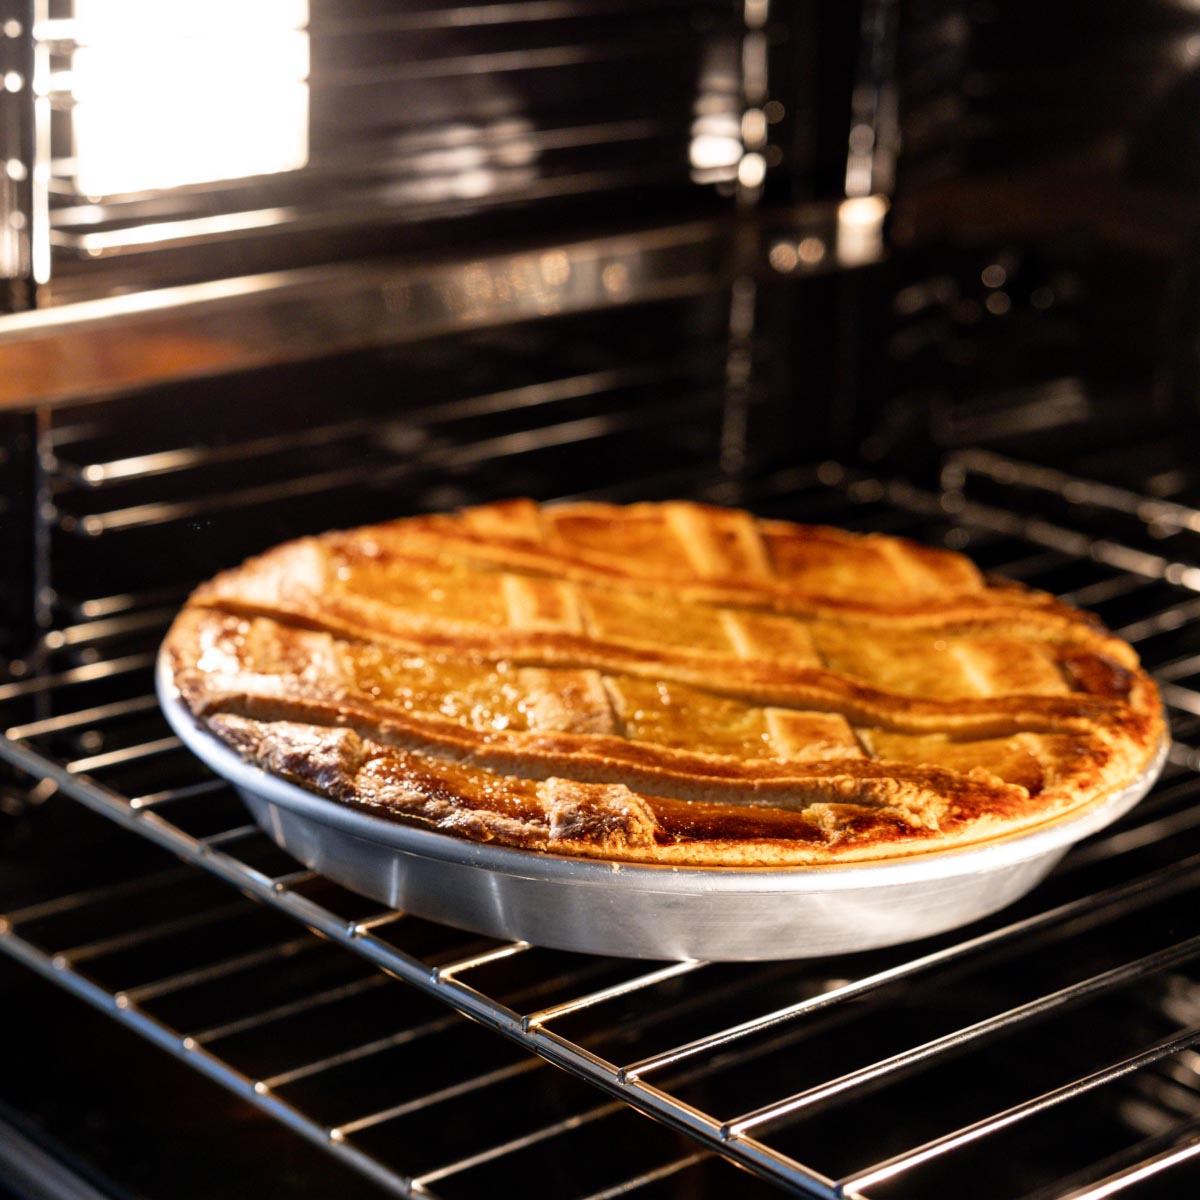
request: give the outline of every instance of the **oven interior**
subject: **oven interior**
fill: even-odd
[[[90,194],[79,53],[102,48],[85,3],[46,2],[3,10],[6,130],[6,314],[0,317],[0,533],[5,549],[0,685],[0,1038],[0,1194],[22,1197],[358,1196],[767,1197],[1171,1197],[1200,1177],[1200,620],[1200,299],[1194,109],[1200,21],[1186,5],[795,4],[558,0],[521,6],[279,4],[287,34],[306,37],[307,162],[280,172]],[[172,738],[153,697],[152,662],[166,624],[196,581],[286,537],[512,495],[627,500],[685,496],[787,519],[896,534],[966,552],[986,569],[1086,606],[1135,646],[1159,681],[1175,737],[1161,782],[1130,815],[1071,851],[1051,877],[1018,905],[949,935],[843,958],[746,964],[632,963],[497,941],[389,912],[298,866],[252,824],[235,796]],[[141,15],[169,58],[188,36]]]

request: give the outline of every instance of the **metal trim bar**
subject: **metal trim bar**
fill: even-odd
[[[129,802],[131,807],[136,810],[147,810],[178,801],[230,790],[227,782],[217,779],[208,779],[192,784],[166,789],[162,791],[131,798]]]
[[[0,409],[17,409],[94,398],[157,384],[396,343],[500,323],[709,292],[724,278],[727,238],[720,222],[709,221],[645,230],[566,244],[544,245],[450,262],[374,262],[342,264],[235,278],[81,302],[0,318]]]
[[[138,925],[121,933],[66,948],[55,954],[54,959],[70,965],[146,944],[163,938],[216,924],[247,911],[244,900],[235,898],[221,905],[161,921]]]
[[[447,1012],[444,1016],[393,1033],[299,1065],[273,1075],[261,1078],[258,1082],[264,1087],[271,1089],[278,1088],[347,1063],[354,1062],[380,1052],[398,1047],[451,1028],[462,1020],[455,1012]]]
[[[91,771],[118,766],[167,753],[179,748],[182,744],[179,739],[173,736],[167,736],[152,741],[97,754],[68,762],[65,767],[71,774],[85,774]]]
[[[1128,624],[1112,631],[1114,635],[1131,642],[1140,641],[1160,633],[1175,631],[1200,616],[1200,599],[1193,598],[1160,610],[1150,616]],[[1196,583],[1200,586],[1200,569],[1190,569],[1196,578]],[[1200,590],[1199,586],[1194,590]]]
[[[1160,692],[1164,700],[1169,706],[1194,715],[1200,715],[1200,692],[1174,684],[1165,682],[1160,684]]]
[[[193,873],[186,867],[176,865],[152,873],[58,896],[51,899],[4,913],[6,920],[13,926],[71,911],[82,906],[133,895],[193,877]]]
[[[157,706],[157,699],[152,693],[65,714],[11,727],[4,731],[4,736],[10,740],[24,740],[125,716],[154,710]]]
[[[213,1026],[209,1026],[189,1033],[190,1040],[198,1044],[205,1044],[254,1029],[270,1023],[357,995],[392,982],[389,976],[378,970],[368,975],[306,996],[300,999],[288,1002]]]
[[[415,1182],[426,1185],[534,1145],[565,1132],[569,1132],[624,1109],[625,1105],[618,1101],[611,1101],[496,1145],[463,1159],[458,1160],[417,1177]],[[702,1155],[712,1154],[703,1150]]]
[[[1118,574],[1072,591],[1063,593],[1059,598],[1067,603],[1082,607],[1090,607],[1129,594],[1152,584],[1153,581],[1129,574]]]
[[[153,651],[129,655],[118,659],[74,667],[55,674],[35,676],[0,685],[0,703],[20,696],[47,692],[57,687],[78,682],[89,682],[153,666],[157,656]]]
[[[532,949],[532,944],[524,941],[514,941],[477,954],[436,967],[436,974],[439,980],[445,980],[485,965],[512,957]]]
[[[682,975],[691,973],[709,964],[693,960],[685,960],[624,980],[613,985],[526,1015],[522,1019],[522,1027],[526,1030],[537,1028],[565,1015],[601,1004],[639,990]]]
[[[447,1086],[430,1093],[425,1093],[386,1108],[339,1124],[331,1132],[330,1137],[337,1140],[361,1131],[459,1096],[464,1095],[545,1067],[544,1061],[536,1057],[527,1057],[493,1070]]]
[[[713,1156],[711,1151],[697,1151],[672,1162],[644,1172],[634,1178],[591,1194],[582,1200],[616,1200],[620,1197],[628,1195],[642,1187],[671,1177]]]
[[[319,947],[320,943],[305,933],[289,940],[245,953],[204,966],[184,971],[143,984],[122,989],[121,994],[132,1002],[138,1003],[225,977],[275,960],[291,958]]]

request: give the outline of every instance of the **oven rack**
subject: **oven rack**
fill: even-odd
[[[563,400],[598,399],[609,393],[681,380],[678,368],[656,364],[641,371],[596,372],[418,410],[392,421],[383,439],[393,438],[398,447],[379,449],[380,422],[366,419],[328,425],[233,447],[181,448],[128,459],[78,466],[58,457],[52,472],[72,480],[83,475],[87,499],[108,482],[181,475],[210,466],[246,460],[249,468],[273,465],[271,460],[301,446],[321,445],[326,454],[347,459],[346,465],[318,471],[295,471],[270,482],[245,482],[211,493],[192,487],[186,499],[153,501],[79,513],[55,506],[53,520],[57,530],[79,537],[100,538],[108,534],[209,517],[221,513],[363,487],[364,463],[371,463],[371,486],[393,488],[438,475],[448,477],[484,464],[530,456],[564,446],[602,445],[621,436],[665,436],[688,422],[715,431],[719,428],[721,395],[717,389],[694,390],[684,399],[647,408],[609,398],[604,407],[586,416],[548,415],[544,424],[463,440],[455,423],[491,414],[513,414],[523,398],[530,407],[549,407]]]
[[[401,1047],[471,1035],[466,1021],[430,1002],[417,1012],[398,995],[394,1007],[410,1023],[398,1028],[396,1018],[374,1014],[380,1035],[315,1059],[278,1057],[277,1068],[254,1079],[219,1049],[260,1032],[269,1038],[279,1027],[325,1010],[344,1009],[392,989],[409,991],[386,972],[332,949],[328,941],[279,917],[245,949],[123,989],[97,981],[93,964],[113,956],[136,954],[169,940],[249,922],[269,912],[249,896],[233,895],[217,882],[182,914],[148,922],[135,907],[139,901],[151,903],[193,878],[209,879],[162,856],[165,867],[158,861],[114,882],[61,894],[7,912],[0,920],[0,933],[10,957],[103,1012],[361,1173],[388,1194],[435,1196],[432,1184],[487,1165],[500,1157],[565,1138],[588,1126],[628,1124],[629,1110],[617,1101],[604,1101],[583,1083],[574,1083],[563,1100],[566,1113],[491,1143],[477,1135],[471,1150],[438,1162],[416,1179],[403,1177],[354,1144],[353,1132],[341,1137],[277,1093],[326,1071]],[[515,1082],[528,1090],[537,1086],[536,1071],[552,1069],[515,1049],[483,1077],[420,1090],[391,1112],[358,1121],[363,1130],[440,1106],[454,1122],[457,1103],[477,1091]],[[591,1193],[597,1200],[703,1165],[714,1157],[664,1134],[654,1146],[658,1161],[643,1171],[620,1171],[617,1183]],[[503,949],[485,948],[475,936],[441,929],[438,949],[431,955],[444,977],[503,957]],[[237,989],[249,975],[261,982],[264,970],[288,971],[305,961],[316,964],[267,1004]],[[56,949],[81,923],[98,934],[83,942]],[[163,1004],[192,1015],[185,1027],[162,1019]],[[276,885],[296,887],[313,873],[294,871],[275,877]],[[578,984],[598,976],[596,966],[582,965],[568,979]],[[531,1002],[550,991],[545,983],[526,992]],[[105,848],[130,835],[113,828]]]
[[[940,479],[944,491],[961,491],[971,474],[981,475],[1003,484],[1020,486],[1057,496],[1070,503],[1098,505],[1133,518],[1156,531],[1156,536],[1185,531],[1200,533],[1200,510],[1165,497],[1144,495],[1123,487],[1080,477],[1059,469],[1020,461],[988,450],[974,449],[949,455]]]
[[[819,1197],[867,1194],[896,1182],[1132,1076],[1155,1096],[1155,1069],[1163,1063],[1189,1096],[1197,1096],[1193,1047],[1200,1038],[1200,1008],[1179,1002],[1140,1044],[970,1122],[837,1174],[788,1151],[787,1131],[798,1116],[829,1110],[1060,1013],[1166,978],[1187,994],[1186,966],[1200,954],[1200,936],[1186,936],[1128,954],[1119,961],[868,1063],[730,1114],[709,1111],[686,1097],[804,1036],[805,1022],[853,1019],[857,1005],[996,956],[1003,959],[1098,930],[1187,892],[1200,878],[1200,854],[1145,865],[1144,854],[1199,827],[1199,646],[1180,650],[1179,637],[1198,590],[1189,565],[948,491],[940,495],[829,465],[785,472],[747,490],[724,482],[700,490],[705,499],[748,503],[762,511],[927,536],[982,557],[990,568],[1038,586],[1083,568],[1085,581],[1068,595],[1100,610],[1117,632],[1134,642],[1160,677],[1177,729],[1168,772],[1152,796],[1125,821],[1072,854],[1051,885],[1052,898],[925,945],[837,963],[840,975],[813,981],[805,964],[723,970],[701,963],[618,965],[604,985],[577,991],[535,1009],[503,1001],[488,988],[489,970],[544,953],[523,943],[494,943],[437,963],[404,947],[409,917],[314,899],[322,881],[292,864],[270,871],[256,864],[267,841],[243,815],[228,826],[196,833],[177,814],[192,801],[229,792],[188,759],[179,761],[176,784],[140,794],[105,782],[117,773],[176,762],[180,744],[164,734],[149,695],[150,654],[98,662],[0,686],[0,701],[48,710],[9,726],[0,755],[73,798],[394,976],[689,1137],[697,1146],[658,1170],[685,1170],[714,1152],[798,1194]],[[413,1176],[383,1163],[359,1146],[360,1133],[409,1110],[401,1103],[333,1123],[317,1121],[279,1098],[268,1081],[251,1077],[210,1054],[196,1037],[162,1025],[147,1008],[157,985],[105,989],[66,955],[24,937],[19,912],[0,927],[0,948],[133,1027],[399,1194],[423,1194],[457,1172],[444,1167]],[[1168,1120],[1085,1178],[1045,1196],[1081,1198],[1115,1194],[1159,1172],[1184,1169],[1200,1152],[1194,1129],[1200,1101],[1188,1116]],[[692,1035],[633,1058],[595,1049],[614,1035],[603,1016],[626,1008],[647,1021],[666,996],[668,1014],[685,1015]],[[53,744],[75,730],[101,731],[131,720],[135,739],[114,737],[95,752],[65,757]],[[748,995],[771,982],[772,971],[809,987],[801,999],[759,1012]],[[703,1019],[706,982],[717,976],[741,1015],[736,1020]],[[87,688],[96,682],[118,683],[119,697],[89,704]],[[572,1036],[572,1022],[600,1015],[598,1031]],[[1091,887],[1093,872],[1116,863],[1117,877]],[[298,1067],[319,1074],[320,1062]]]

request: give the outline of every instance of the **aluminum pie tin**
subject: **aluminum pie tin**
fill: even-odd
[[[647,959],[741,961],[816,957],[882,947],[940,933],[995,912],[1020,898],[1044,878],[1073,844],[1119,819],[1150,790],[1165,760],[1169,742],[1166,738],[1136,780],[1074,812],[1017,833],[962,847],[873,862],[781,868],[692,868],[575,858],[468,841],[375,815],[315,794],[246,762],[197,721],[177,693],[165,655],[160,655],[156,688],[168,722],[184,744],[212,770],[233,784],[264,833],[308,868],[394,909],[486,935],[577,952]]]

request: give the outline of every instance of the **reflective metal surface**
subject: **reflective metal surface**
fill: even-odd
[[[677,298],[719,294],[736,272],[806,276],[877,263],[884,257],[883,226],[889,207],[882,196],[867,196],[839,203],[811,203],[775,210],[767,217],[736,224],[721,218],[649,227],[583,240],[525,244],[507,251],[435,261],[415,259],[344,263],[185,285],[0,316],[0,409],[23,410],[108,396],[117,392],[435,337],[450,332]]]
[[[1137,781],[1078,812],[1019,834],[960,849],[880,862],[821,868],[676,868],[570,858],[474,843],[387,820],[327,800],[246,763],[197,723],[176,694],[165,658],[160,658],[156,687],[167,719],[185,746],[236,787],[259,825],[280,845],[308,867],[392,907],[480,933],[574,951],[645,958],[737,961],[810,957],[868,949],[913,940],[962,925],[1006,906],[1038,884],[1072,844],[1109,824],[1133,807],[1151,787],[1167,756],[1165,741]]]
[[[349,263],[163,289],[0,318],[0,410],[109,395],[115,391],[429,337],[456,330],[713,291],[723,278],[727,247],[720,222],[699,222],[439,263]]]
[[[8,256],[0,229],[0,274],[26,285],[11,307],[19,309],[181,283],[395,253],[399,243],[418,250],[429,246],[429,225],[456,226],[436,240],[454,246],[467,226],[490,245],[506,232],[584,231],[595,218],[643,221],[651,209],[680,220],[712,211],[731,194],[740,158],[741,44],[748,32],[732,7],[717,0],[541,0],[537,4],[331,4],[316,0],[209,3],[199,24],[189,5],[93,5],[16,0],[0,8],[0,107],[12,115],[0,128],[0,160],[25,168],[14,194],[22,226],[8,229],[22,254]],[[731,117],[722,170],[699,176],[687,157],[700,115]],[[9,207],[0,181],[0,215]]]

